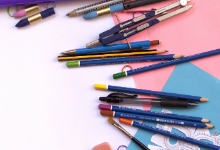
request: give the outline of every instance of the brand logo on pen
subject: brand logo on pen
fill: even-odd
[[[112,34],[103,38],[101,39],[106,39],[114,35]]]

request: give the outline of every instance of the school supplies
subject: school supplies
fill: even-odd
[[[138,7],[151,4],[163,1],[165,0],[136,0],[134,1],[127,2],[125,3],[121,3],[98,10],[97,10],[90,12],[83,17],[85,19],[93,19],[106,14],[113,13],[124,10],[127,10]]]
[[[179,107],[186,108],[190,106],[198,106],[198,103],[189,102],[188,100],[184,100],[168,99],[162,99],[144,98],[138,98],[137,99],[138,95],[130,95],[122,93],[112,93],[105,97],[100,97],[99,100],[104,102],[116,104],[132,104],[147,105],[151,105],[165,107]]]
[[[167,55],[151,56],[135,57],[120,58],[104,59],[95,60],[81,61],[67,62],[66,65],[68,67],[73,67],[88,66],[105,65],[115,64],[126,63],[133,63],[140,62],[153,61],[170,60],[177,59],[185,56],[181,55],[178,55],[170,54],[171,55]]]
[[[160,22],[176,15],[184,12],[190,9],[193,5],[189,5],[176,10],[170,13],[166,14],[162,16],[152,20],[146,23],[144,23],[136,27],[129,29],[128,28],[140,23],[153,17],[157,15],[162,14],[167,11],[176,7],[181,6],[180,2],[179,1],[177,2],[172,4],[155,11],[153,11],[144,15],[129,20],[124,22],[120,23],[109,30],[106,31],[100,34],[99,35],[99,39],[93,41],[87,44],[86,47],[89,48],[96,45],[100,43],[104,45],[106,45],[112,43],[112,42],[121,40],[125,39],[142,31]],[[188,3],[191,0],[187,0]]]
[[[126,118],[131,119],[141,120],[146,121],[164,123],[178,125],[194,127],[201,128],[207,128],[205,129],[215,128],[213,127],[215,126],[204,123],[194,122],[182,120],[178,120],[170,118],[165,118],[154,116],[143,115],[128,113],[114,111],[106,110],[101,110],[100,113],[102,115],[114,117]]]
[[[95,84],[94,87],[95,89],[102,90],[106,90],[119,92],[123,92],[136,94],[147,95],[153,96],[166,97],[178,99],[189,100],[191,101],[204,102],[208,101],[208,99],[200,97],[201,96],[195,96],[185,95],[181,94],[171,93],[156,91],[147,90],[131,88],[122,87],[118,86],[114,86],[101,84]]]
[[[174,65],[195,60],[211,56],[215,55],[220,54],[220,49],[215,49],[217,50],[212,50],[210,51],[197,54],[193,55],[178,59],[172,61],[168,61],[156,64],[150,65],[151,66],[147,66],[140,68],[139,68],[132,70],[126,71],[119,73],[113,75],[114,80],[115,79],[128,76],[141,73],[144,72],[153,70],[165,67]]]
[[[46,10],[36,14],[30,17],[24,19],[20,21],[16,24],[16,27],[24,27],[28,25],[32,24],[36,22],[46,18],[50,16],[55,14],[54,8],[48,8],[50,9],[46,9]]]
[[[135,49],[140,50],[148,49],[151,47],[149,46],[158,45],[162,42],[158,40],[151,41],[145,40],[147,41],[132,42],[130,43],[131,47],[131,49],[129,49],[129,45],[125,43],[120,44],[116,44],[103,46],[88,48],[75,49],[63,52],[62,53],[62,54],[67,55],[72,55],[81,54],[97,52],[111,51],[116,50],[137,50]]]
[[[134,108],[123,107],[119,106],[108,105],[100,104],[98,106],[99,109],[104,110],[110,110],[120,112],[130,113],[144,115],[154,116],[167,118],[171,118],[181,120],[186,120],[190,121],[195,122],[210,123],[211,121],[210,120],[199,117],[189,116],[184,115],[174,114],[159,112],[151,111],[147,110],[143,110]]]
[[[168,51],[164,50],[157,50],[151,51],[147,50],[146,52],[146,50],[142,50],[142,51],[123,52],[107,53],[101,54],[103,53],[97,54],[82,55],[74,56],[58,56],[58,61],[64,61],[75,60],[79,60],[96,59],[113,58],[117,58],[133,56],[139,56],[154,55],[164,53]]]
[[[12,16],[16,18],[17,18],[25,16],[36,12],[39,11],[39,6],[37,5],[31,5],[33,6],[29,6],[18,11]]]
[[[121,119],[120,117],[119,122],[133,126],[141,129],[150,131],[166,136],[174,138],[185,142],[190,142],[188,143],[194,144],[196,145],[205,147],[209,149],[220,150],[220,146],[215,145],[208,143],[198,140],[188,137],[174,133],[161,129],[154,127],[150,126],[146,124],[134,121],[122,118]]]
[[[116,122],[110,117],[108,118],[108,122],[117,128],[126,135],[134,142],[140,147],[144,150],[151,150],[148,148],[142,143],[134,137],[123,128]]]
[[[76,9],[67,14],[66,16],[72,17],[80,15],[89,13],[89,12],[105,8],[110,6],[113,5],[123,2],[127,1],[129,0],[106,0],[92,4],[82,7]]]

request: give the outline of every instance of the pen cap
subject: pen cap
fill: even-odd
[[[114,74],[113,77],[115,79],[123,77],[124,77],[128,76],[126,74],[126,72],[122,72],[120,73]]]
[[[42,17],[42,19],[46,18],[55,14],[54,8],[52,8],[54,7],[50,8],[44,11],[40,12],[40,13]]]

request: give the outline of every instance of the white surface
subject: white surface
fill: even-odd
[[[1,32],[0,41],[0,47],[1,53],[0,66],[1,70],[0,85],[0,150],[89,150],[96,145],[103,142],[109,142],[114,150],[121,144],[128,145],[131,140],[107,122],[107,117],[102,117],[99,113],[98,107],[99,102],[98,98],[101,96],[106,96],[111,92],[98,91],[93,88],[95,83],[104,83],[112,85],[118,85],[130,87],[135,87],[132,76],[118,80],[113,80],[112,75],[114,73],[120,72],[124,65],[114,65],[90,67],[68,69],[65,64],[57,62],[57,57],[60,52],[74,48],[78,48],[85,47],[85,44],[98,38],[98,34],[108,29],[114,25],[111,14],[91,21],[85,21],[82,17],[70,18],[64,16],[73,9],[94,2],[92,1],[78,2],[67,2],[57,3],[56,15],[22,29],[18,29],[13,26],[20,20],[11,18],[7,14],[6,8],[0,8],[0,15],[1,20],[0,27]],[[124,125],[122,126],[134,135],[137,129]],[[46,4],[41,4],[39,9],[44,10]],[[12,15],[15,10],[11,9]]]

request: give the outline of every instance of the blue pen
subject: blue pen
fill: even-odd
[[[166,6],[162,8],[143,15],[135,18],[133,19],[128,20],[124,22],[120,23],[112,28],[100,34],[99,33],[99,38],[87,44],[86,47],[89,48],[94,46],[100,43],[104,45],[106,45],[116,41],[122,40],[134,35],[162,21],[179,14],[185,12],[194,6],[192,5],[188,5],[172,12],[164,15],[155,19],[151,20],[140,25],[132,28],[128,28],[137,25],[140,23],[145,21],[157,15],[162,14],[165,12],[166,12],[171,9],[181,6],[181,2],[179,1],[167,6]],[[187,0],[188,3],[191,0]]]
[[[120,112],[131,113],[143,115],[155,116],[159,117],[170,118],[181,120],[186,120],[196,122],[201,122],[205,123],[210,122],[212,121],[199,117],[185,116],[186,115],[171,114],[167,113],[159,112],[144,110],[133,108],[124,107],[118,106],[109,105],[99,104],[99,109],[104,110],[110,110]]]
[[[220,150],[220,146],[215,145],[205,142],[188,137],[184,136],[174,133],[161,129],[147,125],[148,124],[141,123],[134,121],[122,118],[121,119],[120,117],[119,122],[142,129],[150,131],[166,136],[174,138],[178,140],[179,140],[193,144],[204,147],[209,149],[216,150]]]
[[[127,43],[123,43],[121,44],[116,44],[103,46],[88,48],[74,49],[63,52],[62,53],[62,54],[67,55],[75,55],[89,53],[99,52],[120,50],[125,50],[129,49],[129,45]],[[161,43],[159,40],[151,41],[145,40],[147,41],[131,42],[130,44],[132,49],[142,48],[139,50],[148,49],[153,45],[157,45]]]
[[[198,54],[193,55],[178,59],[170,61],[160,63],[151,65],[150,66],[146,66],[141,68],[139,68],[132,70],[127,71],[119,73],[113,75],[114,80],[115,79],[119,78],[133,75],[138,74],[144,72],[153,70],[165,67],[178,64],[191,61],[215,55],[220,54],[220,49],[215,49],[217,50],[213,50],[211,51],[205,52]]]
[[[101,115],[105,115],[113,117],[117,117],[124,118],[140,120],[153,122],[157,122],[171,124],[186,126],[202,128],[215,128],[213,127],[215,126],[211,125],[204,123],[194,122],[182,120],[178,120],[170,118],[165,118],[153,116],[143,115],[128,113],[113,111],[105,110],[101,110],[100,113]]]
[[[135,57],[118,58],[107,59],[91,60],[85,61],[81,61],[67,62],[66,65],[68,67],[73,67],[88,66],[105,65],[113,64],[128,63],[144,62],[149,61],[153,61],[170,60],[177,59],[185,56],[181,55],[177,55],[171,54],[169,55],[165,55],[151,56]]]
[[[139,0],[137,1],[131,1],[126,3],[122,3],[111,6],[110,6],[107,8],[105,8],[98,10],[90,12],[83,17],[85,19],[91,19],[96,18],[103,15],[111,13],[113,13],[124,10],[127,10],[138,7],[159,2],[163,1],[165,0]]]
[[[114,91],[119,92],[131,93],[136,94],[146,95],[162,97],[168,97],[178,99],[183,99],[192,101],[203,102],[208,101],[208,99],[200,97],[201,96],[195,96],[185,95],[181,94],[171,93],[156,91],[146,90],[133,88],[129,88],[117,86],[106,85],[102,84],[95,84],[95,89],[104,90]]]

